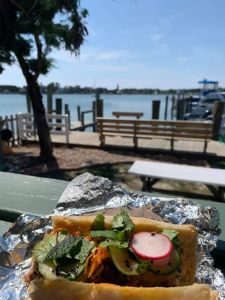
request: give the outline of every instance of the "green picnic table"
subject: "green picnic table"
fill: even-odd
[[[3,234],[10,227],[11,223],[15,221],[18,216],[23,213],[30,213],[40,215],[45,215],[52,212],[54,208],[55,208],[60,197],[69,182],[67,181],[38,177],[17,174],[4,172],[0,172],[0,234]],[[221,222],[220,226],[222,230],[217,248],[214,252],[219,262],[223,260],[223,254],[225,250],[225,203],[214,202],[196,199],[191,199],[194,201],[203,206],[213,206],[217,208],[220,213],[220,218]],[[154,193],[147,193],[151,196],[158,196]],[[225,262],[221,268],[225,268]],[[171,195],[167,197],[171,198]]]

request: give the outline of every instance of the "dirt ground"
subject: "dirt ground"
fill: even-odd
[[[107,177],[114,181],[119,183],[128,188],[135,190],[141,190],[142,186],[142,182],[138,176],[128,174],[128,170],[134,160],[141,159],[169,162],[192,165],[208,166],[207,161],[201,160],[182,158],[177,158],[171,155],[154,154],[140,154],[127,151],[109,151],[98,149],[86,148],[76,147],[78,148],[57,147],[54,148],[54,154],[58,164],[58,168],[53,165],[47,165],[38,161],[39,147],[35,145],[27,145],[12,148],[13,154],[4,155],[4,161],[6,169],[9,172],[37,176],[54,178],[66,180],[71,180],[77,175],[87,171],[97,175]],[[160,193],[172,194],[177,196],[194,192],[206,198],[212,195],[204,185],[162,180],[155,184],[153,191]]]

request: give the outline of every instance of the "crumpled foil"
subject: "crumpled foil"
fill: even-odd
[[[213,207],[201,207],[194,202],[178,198],[150,197],[144,194],[131,192],[112,182],[111,180],[88,173],[84,173],[70,182],[60,198],[56,207],[52,215],[77,215],[109,208],[115,208],[125,206],[132,208],[144,207],[148,210],[150,204],[152,210],[166,220],[176,224],[192,224],[197,227],[199,233],[198,266],[196,276],[196,282],[209,284],[212,288],[219,291],[218,300],[225,300],[225,278],[221,271],[213,267],[213,259],[209,253],[216,247],[217,239],[220,233],[219,224],[219,212]],[[22,280],[22,276],[29,268],[31,264],[31,255],[34,244],[43,237],[44,233],[51,230],[51,215],[41,217],[29,214],[25,214],[20,216],[9,230],[2,236],[0,236],[0,300],[19,300],[24,299],[28,296],[27,291],[27,287]]]

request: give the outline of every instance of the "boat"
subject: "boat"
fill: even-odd
[[[216,101],[224,101],[225,103],[225,93],[220,92],[219,90],[219,86],[218,81],[214,81],[205,79],[201,81],[198,83],[202,85],[200,98],[199,105],[201,106],[205,106],[210,107],[208,106],[213,106]]]
[[[191,119],[205,119],[209,120],[212,119],[213,107],[215,102],[218,101],[224,101],[225,103],[225,93],[219,91],[219,85],[218,81],[203,79],[204,80],[197,82],[202,86],[200,92],[201,93],[197,95],[193,95],[189,98],[192,104],[192,109],[191,113],[186,114],[185,117],[186,120]]]

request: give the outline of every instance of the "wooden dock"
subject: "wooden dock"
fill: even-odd
[[[99,134],[94,132],[90,132],[70,131],[69,136],[69,146],[92,147],[96,148],[100,148]],[[170,146],[170,141],[162,139],[142,139],[140,138],[138,142],[138,148],[136,151],[140,150],[141,151],[147,150],[165,153],[171,153]],[[200,141],[185,140],[179,140],[174,143],[174,152],[177,153],[200,154],[204,155],[203,151],[204,147],[204,142]],[[120,137],[118,136],[114,137],[106,136],[106,147],[121,149],[133,149],[133,142],[131,138]],[[212,156],[220,158],[225,158],[225,144],[220,142],[211,140],[208,144],[207,150],[205,155]],[[52,134],[51,137],[53,143],[57,144],[66,145],[65,136],[61,135],[56,135]],[[37,135],[36,138],[28,137],[28,142],[37,140]]]
[[[95,123],[93,122],[85,122],[84,124],[80,121],[74,121],[70,123],[70,130],[73,131],[84,131],[86,128],[91,127],[93,128],[95,125]]]

